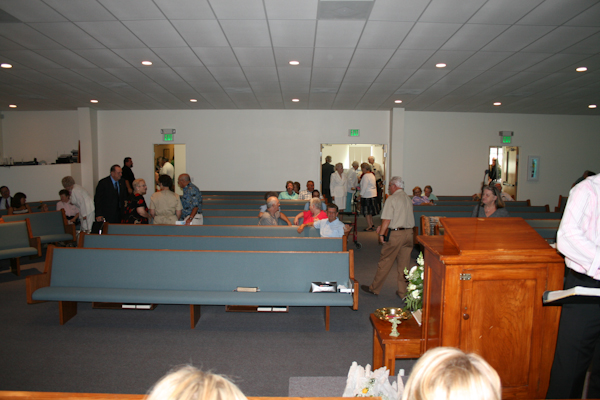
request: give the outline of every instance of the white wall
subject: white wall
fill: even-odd
[[[478,192],[486,167],[489,146],[500,144],[499,130],[515,131],[512,145],[518,146],[520,151],[518,199],[530,199],[533,205],[550,205],[552,209],[557,205],[559,194],[567,195],[572,184],[587,168],[600,173],[600,160],[597,155],[600,144],[600,117],[508,114],[417,112],[406,111],[405,116],[403,159],[404,178],[408,190],[415,186],[432,185],[436,194],[457,195],[472,194]],[[540,155],[540,178],[538,182],[528,182],[526,178],[527,155]],[[393,154],[393,172],[396,168],[397,154]]]
[[[39,161],[43,160],[50,164],[55,162],[58,155],[67,154],[78,148],[79,132],[77,111],[44,111],[38,112],[16,111],[3,111],[4,119],[2,119],[3,151],[3,157],[13,157],[14,161],[33,161],[34,157]]]
[[[100,177],[107,175],[111,164],[122,161],[125,156],[133,157],[135,178],[142,178],[149,182],[153,180],[153,144],[161,143],[160,128],[173,128],[177,130],[174,143],[186,143],[187,171],[201,190],[283,190],[286,180],[298,181],[304,184],[307,180],[320,181],[320,160],[319,155],[321,143],[387,143],[389,136],[389,113],[384,111],[250,110],[212,110],[190,111],[179,110],[175,111],[98,111]],[[347,130],[351,128],[361,129],[360,138],[350,138]]]
[[[41,165],[0,167],[0,186],[7,186],[10,190],[12,195],[18,192],[23,192],[27,197],[28,203],[44,200],[59,200],[58,192],[63,189],[61,181],[64,176],[73,176],[77,182],[77,177],[80,176],[80,164],[57,164],[55,165]]]

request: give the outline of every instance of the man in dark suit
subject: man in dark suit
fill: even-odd
[[[326,162],[322,166],[322,192],[323,196],[327,199],[328,204],[332,202],[330,190],[330,183],[331,175],[334,171],[334,166],[331,164],[332,158],[331,156],[326,156]]]
[[[96,220],[101,222],[104,218],[108,223],[120,223],[123,209],[127,195],[127,189],[122,179],[122,168],[118,165],[113,165],[110,170],[110,175],[100,180],[97,185],[94,199],[96,214]]]

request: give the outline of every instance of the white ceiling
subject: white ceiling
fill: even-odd
[[[361,1],[299,0],[0,0],[0,62],[13,64],[13,69],[0,69],[0,110],[9,110],[9,104],[17,104],[17,110],[73,110],[80,106],[105,110],[172,109],[312,109],[387,110],[398,106],[410,111],[486,112],[597,115],[600,111],[587,108],[589,104],[600,104],[600,0],[383,0]],[[300,66],[289,66],[290,59],[300,61]],[[580,65],[588,68],[588,72],[575,72]],[[143,60],[153,61],[153,66],[141,66]],[[444,69],[435,68],[441,62],[448,64]]]

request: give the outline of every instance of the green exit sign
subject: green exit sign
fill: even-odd
[[[166,142],[172,142],[174,139],[174,135],[172,134],[164,134],[163,137],[163,141]]]
[[[510,144],[512,140],[512,137],[510,136],[503,136],[502,139],[502,143],[505,144]]]
[[[349,132],[349,136],[352,137],[359,137],[360,135],[360,130],[358,129],[350,129]]]

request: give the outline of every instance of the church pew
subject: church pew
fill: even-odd
[[[556,212],[564,212],[565,207],[568,200],[568,196],[565,196],[559,195],[558,206],[554,208]]]
[[[249,196],[251,197],[256,196],[260,196],[264,198],[265,193],[269,191],[267,190],[263,191],[202,191],[203,196],[205,195],[210,196],[214,196],[212,195],[219,196]],[[275,192],[279,193],[279,191]]]
[[[313,227],[306,227],[300,235],[297,231],[297,226],[260,226],[256,225],[234,226],[205,225],[189,226],[165,225],[127,224],[114,224],[104,223],[102,234],[164,235],[205,236],[249,236],[272,237],[320,237],[319,231]]]
[[[470,205],[472,206],[477,205],[477,201],[435,201],[435,205],[438,206],[456,205],[465,206]],[[508,207],[522,207],[531,206],[530,200],[525,200],[521,201],[510,201],[504,203]]]
[[[438,204],[431,206],[423,205],[419,205],[413,206],[413,210],[423,210],[430,209],[428,210],[451,211],[461,211],[472,210],[477,204],[476,202],[475,204],[462,206],[463,205],[438,205]],[[541,206],[512,206],[505,206],[509,212],[549,212],[549,205]]]
[[[226,236],[188,236],[132,235],[99,235],[80,233],[78,247],[83,248],[147,249],[188,250],[221,250],[258,251],[347,251],[347,237],[339,238],[294,237]]]
[[[34,301],[57,301],[59,306],[59,319],[61,326],[77,314],[77,302],[95,302],[137,304],[189,304],[191,329],[195,327],[200,317],[200,305],[276,306],[310,306],[325,307],[325,329],[329,330],[330,306],[348,306],[358,310],[358,283],[354,278],[354,251],[342,252],[213,251],[105,249],[57,248],[49,245],[44,273],[27,277],[27,285]],[[354,293],[310,293],[311,282],[326,282],[333,282],[354,289]],[[237,287],[260,288],[257,292],[237,291]]]
[[[26,219],[22,221],[8,222],[0,224],[0,259],[10,259],[10,266],[11,272],[20,277],[20,257],[24,256],[37,257],[41,257],[42,254],[40,237],[33,237],[29,219]]]
[[[203,209],[203,213],[204,217],[229,216],[235,216],[256,217],[258,222],[259,209],[257,208],[255,209]],[[291,218],[295,217],[299,213],[305,211],[302,209],[297,209],[291,210],[280,210],[287,216]]]
[[[254,210],[258,213],[260,206],[267,203],[263,202],[259,203],[225,203],[221,202],[217,203],[203,203],[202,207],[202,211],[208,210],[219,209],[239,209]],[[309,201],[294,202],[290,204],[280,201],[280,210],[285,212],[288,210],[292,210],[303,209],[305,204]]]
[[[147,394],[126,394],[104,393],[58,392],[12,391],[0,391],[0,400],[146,400]],[[256,397],[248,396],[247,400],[298,400],[298,397]],[[347,400],[347,398],[341,397],[303,397],[302,400]]]
[[[26,219],[30,220],[31,227],[33,236],[40,238],[42,244],[46,244],[64,241],[72,241],[76,240],[76,234],[75,225],[69,225],[64,213],[64,209],[59,211],[42,212],[14,215],[9,215],[2,217],[6,222],[21,221]]]

